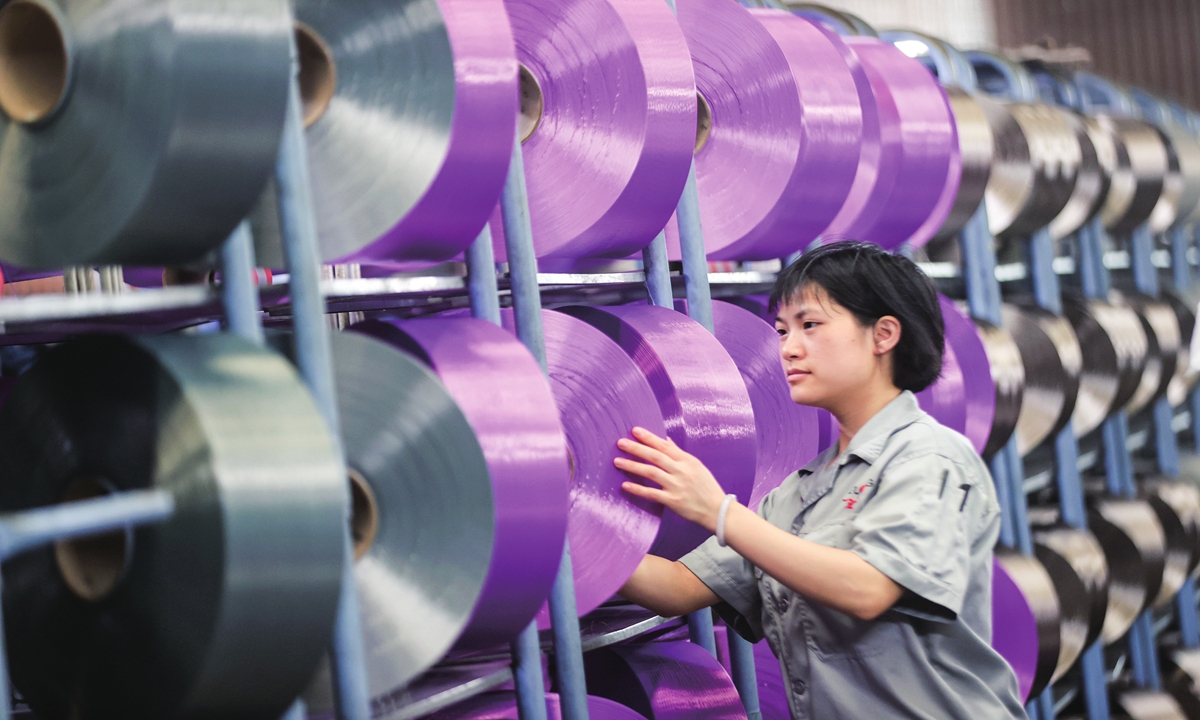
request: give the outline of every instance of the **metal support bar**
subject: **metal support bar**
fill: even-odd
[[[533,620],[510,645],[513,659],[515,684],[518,706],[518,713],[521,720],[547,720],[544,677],[537,623]],[[490,229],[486,224],[466,251],[467,281],[472,316],[500,325],[501,319],[494,253]]]
[[[1101,299],[1107,298],[1110,288],[1110,280],[1107,270],[1103,264],[1103,254],[1105,231],[1098,216],[1080,229],[1076,237],[1080,255],[1079,273],[1083,292],[1087,297]]]
[[[518,706],[518,716],[520,720],[548,720],[548,716],[545,698],[545,688],[537,623],[535,619],[511,644],[513,658],[515,687]]]
[[[1158,273],[1152,262],[1153,244],[1153,237],[1147,225],[1143,224],[1134,230],[1130,238],[1130,260],[1136,287],[1142,292],[1156,298],[1159,294]]]
[[[1132,649],[1136,646],[1138,651],[1132,656],[1136,659],[1140,654],[1141,662],[1134,662],[1133,668],[1136,685],[1154,690],[1162,690],[1162,685],[1151,612],[1147,611],[1143,613],[1138,617],[1130,631],[1129,643]]]
[[[264,336],[259,315],[259,303],[255,277],[253,245],[249,222],[243,220],[226,241],[222,249],[222,299],[230,332],[257,345],[264,345]]]
[[[490,322],[497,325],[501,325],[500,308],[492,236],[489,225],[484,225],[482,230],[466,251],[467,281],[470,305],[473,316]]]
[[[644,271],[649,298],[651,304],[660,307],[673,308],[673,296],[666,243],[665,232],[660,232],[650,244],[642,251]]]
[[[1078,464],[1078,448],[1072,424],[1068,423],[1054,439],[1056,478],[1060,502],[1060,511],[1063,521],[1075,527],[1086,527],[1087,516]],[[1039,306],[1057,314],[1062,314],[1061,286],[1053,268],[1055,245],[1047,229],[1041,229],[1030,238],[1027,248],[1027,256],[1034,295]],[[1085,653],[1082,667],[1083,691],[1089,720],[1109,720],[1109,710],[1102,649],[1095,643]],[[1093,234],[1084,233],[1079,236],[1080,244],[1089,243],[1088,252],[1096,252],[1096,256],[1081,251],[1081,264],[1087,265],[1080,276],[1094,292],[1101,292],[1106,278],[1093,272],[1099,259],[1097,237]],[[1053,718],[1053,704],[1046,720]]]
[[[1027,513],[1027,501],[1023,486],[1023,480],[1025,476],[1023,461],[1017,448],[1016,438],[1012,437],[999,454],[1003,456],[1012,492],[1012,514],[1015,531],[1016,546],[1023,554],[1032,555],[1033,551],[1032,538]]]
[[[535,357],[545,373],[547,367],[540,292],[537,279],[537,264],[532,235],[520,137],[515,137],[512,157],[501,199],[501,211],[505,231],[515,323],[517,335]],[[555,649],[555,662],[563,720],[588,720],[586,683],[569,545],[565,544],[560,567],[551,591],[549,602]],[[523,647],[528,640],[524,634],[518,642],[522,650],[518,655],[518,672],[528,677],[533,671],[525,666],[533,661],[532,648]],[[540,691],[527,682],[522,691],[521,708],[531,712],[530,705]],[[533,720],[535,716],[521,714],[521,720]]]
[[[325,308],[320,288],[320,260],[297,78],[298,54],[292,42],[293,73],[280,153],[276,170],[277,193],[285,259],[288,266],[297,364],[318,408],[325,420],[340,458],[340,424],[337,411],[329,336],[324,314]],[[344,538],[344,565],[341,591],[331,650],[331,666],[338,717],[342,720],[370,720],[369,695],[348,521]],[[349,497],[345,513],[349,516]]]
[[[694,164],[690,170],[683,194],[677,207],[677,217],[679,225],[682,266],[688,306],[688,315],[710,331],[714,331],[711,294],[708,278],[708,269],[702,229],[695,169]]]
[[[1187,253],[1189,246],[1190,232],[1182,226],[1177,226],[1171,230],[1170,241],[1173,286],[1182,291],[1186,291],[1191,287],[1193,274],[1187,258]],[[1183,341],[1187,342],[1188,338]]]
[[[0,516],[0,558],[5,560],[16,554],[53,541],[97,534],[165,519],[174,512],[174,496],[167,491],[159,489],[121,492],[104,497],[73,502]],[[4,633],[0,631],[0,720],[11,720],[11,711],[9,678]],[[0,616],[0,629],[4,619]]]
[[[1159,469],[1162,474],[1173,478],[1178,476],[1180,469],[1179,450],[1176,436],[1172,427],[1173,411],[1169,401],[1165,396],[1155,401],[1153,408],[1153,418],[1156,453]]]
[[[735,685],[739,690],[749,720],[761,720],[762,715],[759,702],[757,678],[754,659],[753,646],[730,629],[728,633],[729,643],[729,654],[731,675]]]
[[[715,657],[717,656],[712,611],[707,607],[688,615],[687,619],[690,641],[700,646]],[[732,644],[732,637],[735,633],[731,633],[730,641]]]
[[[1193,442],[1198,451],[1200,451],[1200,388],[1195,388],[1189,395],[1190,410],[1192,419],[1191,424],[1193,435]]]
[[[1087,711],[1088,720],[1108,720],[1110,712],[1107,688],[1105,682],[1105,667],[1103,646],[1101,642],[1097,641],[1084,650],[1080,660],[1082,675],[1084,679],[1082,690]]]
[[[1062,515],[1064,520],[1076,527],[1086,527],[1086,511],[1080,474],[1078,468],[1078,447],[1071,422],[1055,437],[1056,477]]]
[[[712,300],[708,277],[708,268],[702,228],[695,168],[693,163],[676,212],[679,225],[682,266],[689,316],[705,327],[710,333],[714,331]],[[733,680],[748,714],[759,711],[757,699],[757,684],[753,655],[748,642],[732,631],[728,636],[731,655],[736,653],[741,656],[742,670]],[[690,615],[688,619],[690,638],[715,655],[715,641],[712,634],[711,612],[706,608]]]
[[[994,455],[989,462],[989,466],[997,492],[997,500],[1001,510],[1001,525],[999,541],[1005,547],[1012,548],[1016,547],[1016,533],[1012,510],[1013,502],[1012,484],[1008,473],[1006,460],[1003,449]]]
[[[297,699],[286,713],[282,716],[281,720],[307,720],[307,707],[303,700]]]
[[[1054,716],[1054,710],[1053,687],[1047,687],[1030,705],[1036,708],[1036,713],[1040,720],[1053,720]]]
[[[1057,276],[1053,270],[1054,242],[1046,228],[1034,233],[1028,244],[1028,264],[1033,283],[1034,296],[1039,306],[1056,314],[1062,314],[1061,288]]]
[[[15,513],[0,515],[0,560],[6,560],[18,554],[54,541],[105,533],[137,525],[163,520],[173,513],[175,505],[174,496],[165,489],[125,491],[93,499],[76,501]]]
[[[1189,577],[1174,598],[1176,614],[1179,622],[1181,641],[1184,647],[1191,648],[1200,647],[1200,623],[1197,623],[1195,582],[1193,578]]]

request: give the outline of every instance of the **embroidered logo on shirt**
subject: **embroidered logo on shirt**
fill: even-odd
[[[859,485],[852,489],[846,496],[842,498],[842,502],[847,510],[852,510],[856,508],[863,493],[873,486],[873,481]]]

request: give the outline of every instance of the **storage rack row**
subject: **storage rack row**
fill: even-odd
[[[222,249],[222,285],[181,286],[130,292],[32,296],[0,300],[0,344],[52,341],[78,331],[165,331],[224,318],[227,330],[261,343],[263,322],[292,321],[297,339],[297,363],[336,437],[337,423],[329,350],[327,313],[393,310],[416,315],[469,305],[474,315],[497,322],[501,305],[514,307],[518,335],[545,365],[539,309],[571,302],[614,302],[648,297],[656,305],[672,308],[674,297],[687,297],[690,315],[712,330],[711,297],[761,293],[770,287],[780,263],[710,270],[704,256],[694,172],[679,206],[683,263],[671,267],[661,234],[645,251],[641,268],[589,274],[539,274],[533,252],[519,143],[514,144],[514,156],[502,201],[509,265],[498,276],[487,231],[471,246],[465,263],[410,277],[322,279],[295,86],[276,174],[288,269],[285,283],[256,287],[251,239],[244,224]],[[553,654],[565,720],[587,718],[582,652],[682,625],[683,620],[662,618],[632,607],[610,606],[576,621],[568,553],[552,596],[553,630],[540,636],[531,625],[507,653],[441,665],[417,680],[389,711],[392,718],[415,718],[515,680],[522,720],[545,719],[542,653]],[[983,207],[961,233],[962,268],[922,264],[933,278],[962,280],[972,315],[998,323],[1002,285],[1026,286],[1045,309],[1061,312],[1060,275],[1077,278],[1085,294],[1099,298],[1107,293],[1110,270],[1130,269],[1141,292],[1158,295],[1159,269],[1170,268],[1174,285],[1187,290],[1195,280],[1196,253],[1194,228],[1175,228],[1164,250],[1143,227],[1117,247],[1095,221],[1071,240],[1073,255],[1060,256],[1045,230],[1023,240],[1026,260],[998,266]],[[1157,462],[1164,475],[1178,473],[1176,433],[1190,426],[1200,448],[1200,392],[1193,392],[1189,407],[1174,411],[1161,399],[1153,410],[1153,431],[1131,438],[1123,412],[1107,420],[1103,430],[1105,452],[1081,455],[1069,426],[1054,439],[1054,472],[1028,478],[1013,440],[990,464],[1004,505],[1003,544],[1032,553],[1031,534],[1025,512],[1027,494],[1053,482],[1057,487],[1062,516],[1070,525],[1086,526],[1080,472],[1103,462],[1110,491],[1121,496],[1135,492],[1129,453],[1153,439]],[[158,491],[124,493],[0,518],[0,559],[39,544],[165,518],[173,510],[170,497]],[[351,578],[347,573],[334,643],[340,718],[366,720],[370,715]],[[1145,613],[1131,631],[1129,655],[1137,684],[1153,688],[1161,683],[1153,637],[1163,627]],[[1096,643],[1083,655],[1080,687],[1090,720],[1108,718],[1107,670],[1101,648]],[[751,720],[757,717],[756,681],[749,646],[730,633],[734,677]],[[1183,646],[1199,647],[1195,590],[1190,581],[1177,598],[1174,610]],[[713,651],[711,615],[701,612],[687,619],[691,639]],[[1055,716],[1054,698],[1049,689],[1030,706],[1032,716],[1046,720]],[[0,702],[0,720],[9,718],[9,705]],[[299,703],[288,717],[304,717]]]
[[[546,370],[540,311],[544,304],[648,297],[656,306],[673,307],[676,293],[688,299],[691,315],[712,331],[711,285],[701,236],[694,170],[679,206],[683,263],[673,278],[662,233],[644,253],[642,268],[589,274],[539,274],[533,248],[520,144],[517,137],[501,203],[509,262],[505,272],[498,274],[487,227],[467,250],[465,264],[411,277],[372,278],[322,277],[297,82],[294,76],[275,177],[287,273],[283,283],[258,287],[250,225],[243,221],[221,248],[221,285],[176,286],[124,292],[122,283],[110,283],[100,291],[0,299],[0,345],[52,342],[79,332],[163,332],[223,321],[222,329],[262,345],[264,323],[290,321],[294,331],[296,364],[334,438],[340,437],[331,359],[328,314],[389,309],[421,314],[467,305],[474,316],[499,323],[501,305],[513,307],[517,335]],[[586,720],[588,715],[582,653],[653,631],[672,629],[684,623],[630,607],[604,607],[580,623],[577,617],[568,547],[550,597],[552,629],[540,635],[534,622],[511,645],[510,652],[441,664],[416,681],[386,709],[390,718],[419,717],[511,681],[515,684],[521,720],[546,720],[543,652],[553,657],[564,720]],[[174,512],[173,499],[163,491],[133,491],[0,517],[0,561],[42,544],[164,520]],[[347,559],[331,650],[337,715],[341,720],[367,720],[372,716],[347,532],[344,540]],[[752,719],[758,717],[753,656],[749,644],[731,636],[732,673]],[[774,277],[751,268],[712,276],[729,293],[763,292]],[[702,611],[686,619],[691,639],[715,654],[711,614]],[[6,661],[0,638],[0,698],[10,694]],[[284,717],[301,720],[307,712],[299,699]],[[0,720],[7,720],[14,711],[8,702],[0,702]]]
[[[972,315],[999,324],[1002,294],[1031,296],[1039,307],[1061,315],[1064,279],[1089,298],[1108,298],[1113,271],[1129,271],[1136,290],[1157,299],[1167,270],[1173,287],[1186,293],[1196,281],[1197,227],[1178,225],[1156,239],[1144,224],[1125,237],[1110,237],[1097,217],[1073,235],[1056,244],[1046,228],[1018,240],[1023,261],[998,266],[995,250],[997,240],[989,233],[985,202],[959,237],[962,259],[961,278]],[[1148,425],[1131,435],[1130,420],[1123,409],[1104,420],[1099,447],[1082,452],[1070,423],[1051,440],[1052,465],[1029,475],[1013,438],[990,462],[1004,514],[1001,543],[1025,554],[1033,554],[1032,534],[1027,515],[1028,496],[1053,484],[1057,490],[1060,518],[1072,527],[1087,527],[1082,472],[1102,468],[1107,492],[1120,498],[1137,495],[1134,453],[1144,452],[1153,441],[1152,463],[1163,476],[1175,477],[1180,473],[1178,434],[1191,428],[1194,447],[1200,449],[1200,391],[1193,390],[1183,408],[1173,409],[1166,398],[1157,399],[1149,411]],[[1140,615],[1124,640],[1128,649],[1113,669],[1107,666],[1102,641],[1095,641],[1081,656],[1078,677],[1068,676],[1059,682],[1075,684],[1056,696],[1052,686],[1028,704],[1029,717],[1050,720],[1080,694],[1089,720],[1107,720],[1110,716],[1108,683],[1121,673],[1120,665],[1127,657],[1135,686],[1156,690],[1163,689],[1157,638],[1172,622],[1178,627],[1178,644],[1184,648],[1200,648],[1196,588],[1189,578],[1169,608],[1157,621],[1149,609]],[[981,54],[970,54],[972,62],[991,66],[994,84],[987,91],[1012,101],[1060,103],[1080,112],[1107,110],[1161,123],[1165,118],[1147,117],[1129,104],[1120,90],[1100,78],[1079,72],[1079,82],[1087,84],[1089,93],[1037,81],[1011,72],[1016,67]],[[956,274],[936,271],[932,274],[946,277]]]

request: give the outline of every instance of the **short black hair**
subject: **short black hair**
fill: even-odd
[[[769,308],[772,315],[783,304],[795,299],[808,288],[819,287],[834,301],[849,310],[864,327],[874,324],[881,317],[891,315],[901,324],[901,337],[893,352],[893,382],[899,389],[919,392],[935,382],[941,373],[944,350],[944,323],[936,291],[931,280],[908,258],[887,252],[876,244],[839,240],[808,251],[779,274],[771,294]]]

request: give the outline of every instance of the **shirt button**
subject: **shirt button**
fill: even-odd
[[[805,693],[806,687],[805,683],[802,679],[796,678],[791,681],[791,683],[793,690],[796,695],[801,695]]]

